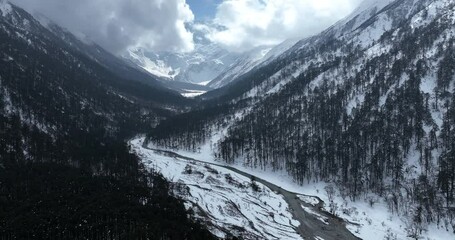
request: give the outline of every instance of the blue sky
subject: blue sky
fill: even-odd
[[[187,2],[193,12],[195,16],[196,20],[206,20],[213,19],[216,13],[216,9],[218,5],[223,1],[221,0],[187,0]]]

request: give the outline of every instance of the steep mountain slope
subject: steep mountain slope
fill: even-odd
[[[237,79],[242,75],[250,71],[254,68],[262,65],[266,65],[267,63],[272,61],[290,48],[297,43],[297,40],[287,40],[282,43],[276,46],[267,48],[265,47],[260,47],[249,51],[243,54],[230,66],[223,72],[206,85],[215,89],[225,86]]]
[[[389,210],[405,219],[407,235],[417,238],[431,223],[450,232],[454,231],[455,142],[453,137],[455,100],[454,93],[455,89],[455,2],[448,0],[402,0],[378,1],[368,0],[350,16],[318,35],[301,41],[278,58],[245,74],[228,86],[204,95],[201,99],[212,100],[211,107],[201,111],[208,111],[210,118],[199,119],[195,125],[185,127],[184,120],[196,117],[190,113],[163,123],[150,134],[150,141],[157,145],[194,150],[210,141],[215,156],[229,163],[238,163],[255,168],[285,171],[301,184],[316,181],[335,182],[339,187],[342,198],[354,201],[370,201],[372,206],[378,200],[387,204]],[[173,131],[165,131],[173,123],[180,122],[181,126]],[[230,114],[216,113],[220,107],[230,109]],[[329,203],[336,209],[337,203]]]
[[[187,104],[186,99],[154,82],[144,84],[135,76],[146,76],[126,65],[95,45],[87,45],[57,26],[43,25],[22,9],[2,0],[0,4],[0,184],[0,238],[11,239],[82,239],[105,238],[196,239],[213,238],[202,226],[189,220],[182,202],[170,196],[171,187],[161,176],[143,171],[136,156],[129,153],[124,139],[146,130],[162,118],[172,115]],[[122,78],[124,72],[131,72],[131,78]]]

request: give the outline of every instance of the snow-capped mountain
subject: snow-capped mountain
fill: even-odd
[[[194,32],[195,46],[195,50],[188,53],[160,52],[152,52],[139,48],[131,48],[123,56],[124,58],[156,76],[172,81],[186,82],[191,83],[205,85],[212,88],[218,88],[228,84],[239,76],[247,72],[256,66],[279,55],[298,41],[290,40],[286,41],[276,47],[272,46],[264,46],[242,53],[229,51],[214,43],[207,39],[203,31],[197,28],[192,28]]]
[[[149,137],[154,145],[198,151],[199,147],[209,143],[214,158],[227,163],[276,172],[287,172],[297,182],[305,186],[312,182],[331,182],[338,186],[339,202],[331,202],[333,211],[359,224],[358,236],[368,239],[401,239],[405,237],[439,239],[443,236],[453,237],[455,226],[454,218],[455,180],[455,63],[455,2],[451,0],[367,0],[349,16],[318,35],[300,41],[280,56],[241,75],[231,84],[203,95],[200,99],[208,101],[208,108],[163,122]],[[379,205],[379,209],[388,209],[390,216],[400,221],[392,221],[383,216],[374,221],[367,217],[352,217],[350,208],[364,204]],[[185,119],[197,119],[198,124],[185,125]],[[168,129],[178,124],[179,129]],[[201,120],[201,111],[207,116]],[[195,136],[189,139],[180,136]],[[210,104],[214,99],[218,105]],[[223,136],[214,139],[215,134]],[[362,221],[370,222],[362,226]]]
[[[226,67],[231,65],[238,56],[234,53],[231,53],[214,44],[204,45],[206,44],[196,44],[195,50],[189,53],[182,53],[160,52],[157,53],[144,51],[143,49],[130,49],[123,57],[134,63],[151,73],[169,80],[201,84],[205,84],[220,74]]]

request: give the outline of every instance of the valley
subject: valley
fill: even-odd
[[[43,7],[27,0],[0,0],[0,239],[126,239],[195,240],[227,239],[394,240],[409,239],[446,240],[455,238],[455,2],[451,0],[364,0],[345,0],[358,7],[336,18],[327,13],[312,18],[332,18],[330,27],[316,21],[307,21],[309,15],[323,12],[319,1],[284,0],[280,5],[276,1],[224,0],[212,5],[214,16],[196,19],[190,7],[199,6],[192,0],[158,0],[118,1],[96,0],[90,9],[76,1],[57,4],[51,0],[42,0]],[[314,34],[300,33],[302,23],[315,26]],[[329,0],[328,9],[339,1]],[[71,15],[78,8],[86,10]],[[89,18],[94,24],[83,24]]]

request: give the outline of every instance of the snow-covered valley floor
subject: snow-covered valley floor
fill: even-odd
[[[203,147],[201,153],[178,151],[171,152],[167,149],[161,149],[157,151],[143,148],[143,138],[136,138],[129,143],[133,152],[137,154],[148,168],[157,170],[172,183],[181,183],[181,189],[176,194],[185,200],[187,208],[193,210],[200,219],[204,219],[212,232],[221,237],[227,237],[229,233],[238,234],[249,232],[241,237],[248,239],[302,239],[302,229],[314,229],[310,236],[304,239],[344,239],[326,232],[335,231],[343,232],[346,228],[326,212],[333,209],[320,201],[329,202],[325,187],[329,184],[323,183],[309,183],[302,187],[294,182],[287,174],[253,169],[239,165],[229,166],[215,161],[206,150],[210,147]],[[334,213],[348,223],[346,227],[356,236],[366,240],[399,239],[407,239],[405,220],[389,212],[384,202],[377,198],[373,208],[365,201],[352,202],[344,199],[336,193],[334,199],[336,206]],[[423,239],[454,239],[454,234],[440,226],[429,225],[426,232],[422,232]],[[254,191],[250,174],[257,178],[254,183],[260,191]],[[301,204],[300,217],[294,210],[297,204]],[[289,201],[292,196],[299,198],[299,202]],[[327,234],[325,238],[318,236],[318,231]],[[302,217],[309,220],[302,223]],[[319,207],[323,207],[324,211],[320,211]]]
[[[254,188],[252,180],[224,168],[192,161],[179,160],[173,157],[163,155],[151,150],[142,148],[142,139],[137,139],[130,142],[133,151],[139,156],[147,167],[152,168],[159,172],[170,181],[174,183],[182,183],[181,188],[177,194],[186,201],[186,207],[193,210],[202,219],[209,219],[209,229],[218,236],[223,238],[233,234],[250,233],[242,236],[248,239],[287,239],[291,240],[302,239],[295,229],[300,223],[293,219],[286,202],[281,195],[275,193],[260,183],[255,182]]]

